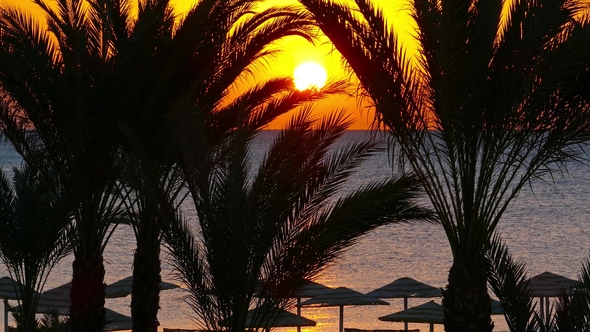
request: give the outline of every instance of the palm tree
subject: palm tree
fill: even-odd
[[[505,211],[524,185],[537,178],[550,175],[567,161],[578,159],[579,145],[588,139],[589,112],[588,93],[590,50],[590,29],[587,16],[582,16],[583,2],[574,0],[516,1],[506,4],[500,0],[413,0],[409,6],[415,23],[419,54],[416,59],[409,58],[397,38],[395,29],[369,0],[356,0],[354,9],[329,0],[299,0],[314,16],[323,32],[327,35],[358,77],[364,89],[375,105],[377,122],[390,131],[396,156],[418,174],[445,230],[454,257],[444,297],[446,331],[488,331],[492,329],[490,298],[487,289],[490,265],[487,256],[496,227]]]
[[[586,259],[580,273],[580,284],[574,289],[573,294],[564,294],[558,298],[553,323],[550,329],[546,330],[565,332],[582,331],[586,332],[590,330],[590,259]]]
[[[58,193],[52,191],[53,186],[48,186],[43,178],[37,178],[39,174],[26,167],[20,170],[15,167],[13,181],[9,180],[4,172],[0,172],[0,229],[0,258],[7,268],[10,275],[17,283],[16,293],[20,294],[17,308],[13,310],[17,325],[17,331],[30,332],[36,331],[37,323],[35,316],[40,293],[53,267],[65,256],[71,252],[69,233],[71,218],[65,199]]]
[[[29,162],[44,163],[44,158],[34,159],[32,154],[39,148],[57,166],[58,174],[66,179],[72,197],[81,200],[71,205],[85,209],[76,215],[79,242],[75,243],[75,255],[71,321],[74,330],[100,327],[103,317],[103,282],[102,251],[109,236],[109,222],[120,217],[119,196],[110,195],[121,189],[122,173],[128,176],[126,184],[134,187],[138,214],[141,218],[137,228],[138,249],[134,266],[136,274],[132,304],[137,329],[151,328],[158,308],[158,295],[145,298],[148,294],[158,294],[159,274],[159,205],[172,199],[164,186],[173,169],[169,151],[174,151],[166,125],[170,105],[187,105],[179,121],[205,120],[212,140],[221,140],[235,125],[235,118],[241,111],[256,129],[299,103],[320,96],[325,93],[294,93],[290,79],[275,79],[254,88],[235,99],[225,99],[233,84],[266,56],[274,54],[267,46],[278,39],[292,34],[311,39],[311,20],[290,8],[272,8],[260,13],[250,11],[259,1],[201,1],[176,27],[168,1],[137,1],[137,20],[131,19],[131,1],[103,1],[61,0],[54,11],[42,1],[34,0],[48,15],[49,32],[42,31],[30,18],[6,8],[3,15],[3,65],[2,76],[4,108],[3,121],[11,141]],[[93,262],[89,268],[98,270],[87,274],[97,276],[88,287],[78,287],[81,268],[89,261]],[[124,173],[123,168],[139,164],[134,170],[144,174]],[[29,77],[37,83],[30,85],[21,77]],[[90,293],[82,294],[80,289],[88,289]],[[93,304],[85,308],[82,301]]]
[[[350,123],[342,113],[327,116],[320,121],[312,121],[308,107],[292,119],[287,128],[277,136],[257,171],[252,175],[250,143],[257,133],[240,127],[224,142],[225,152],[219,158],[219,149],[212,149],[209,159],[193,159],[193,165],[212,163],[212,167],[204,166],[187,179],[198,220],[184,221],[180,218],[165,231],[166,243],[180,278],[188,287],[190,304],[205,329],[210,330],[246,331],[246,313],[253,307],[285,307],[292,303],[287,299],[295,297],[303,281],[316,275],[362,235],[377,227],[388,223],[433,220],[430,212],[414,203],[419,191],[414,177],[406,176],[369,184],[336,200],[337,195],[346,181],[369,155],[377,150],[374,142],[370,141],[352,143],[330,153],[334,144]],[[267,317],[273,311],[262,311],[254,320],[271,326],[274,317]]]
[[[116,115],[120,109],[119,102],[127,92],[119,88],[123,82],[114,70],[113,57],[109,32],[101,23],[104,19],[97,10],[103,1],[91,2],[89,8],[82,0],[59,0],[54,10],[41,0],[34,0],[45,13],[47,29],[28,15],[4,5],[0,10],[0,98],[2,102],[0,121],[2,130],[29,166],[37,170],[52,169],[67,198],[74,222],[72,241],[74,255],[70,315],[72,331],[102,331],[104,323],[104,270],[103,252],[112,231],[112,223],[122,214],[121,203],[115,191],[120,170],[116,162],[119,154],[120,137],[116,130]]]
[[[125,166],[125,197],[130,198],[128,210],[137,212],[133,222],[137,243],[134,259],[134,280],[131,307],[135,331],[146,331],[153,328],[159,306],[160,260],[160,230],[167,217],[175,215],[183,181],[174,159],[179,130],[175,124],[170,124],[172,116],[183,126],[194,121],[207,128],[207,140],[215,147],[239,124],[240,116],[254,129],[260,128],[300,103],[340,90],[340,83],[336,82],[321,91],[296,92],[290,78],[276,78],[252,87],[244,93],[237,95],[231,91],[241,87],[237,82],[252,72],[273,54],[272,43],[286,36],[297,35],[312,40],[313,24],[306,13],[299,13],[290,7],[272,7],[259,13],[254,9],[260,1],[200,1],[177,25],[168,0],[139,2],[137,20],[130,22],[128,9],[111,1],[106,3],[109,7],[104,13],[109,26],[119,28],[112,30],[114,50],[126,52],[118,55],[115,64],[121,77],[132,78],[123,89],[130,91],[120,103],[127,105],[122,111],[117,124],[122,133],[122,159]],[[170,206],[169,214],[160,210]],[[189,137],[179,137],[187,142]]]

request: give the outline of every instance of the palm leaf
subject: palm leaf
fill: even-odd
[[[399,162],[410,167],[420,178],[446,233],[454,258],[454,264],[450,274],[449,290],[459,292],[445,297],[447,313],[446,328],[461,330],[473,322],[485,330],[491,329],[489,304],[479,299],[486,296],[484,262],[493,234],[505,211],[524,185],[540,177],[549,176],[564,169],[567,162],[578,160],[583,142],[587,140],[590,111],[585,84],[579,81],[588,72],[590,55],[587,17],[577,20],[583,3],[576,1],[531,1],[510,3],[507,18],[502,17],[504,2],[491,0],[469,1],[446,1],[416,0],[411,3],[412,17],[417,26],[416,35],[420,50],[416,60],[407,58],[395,35],[395,22],[389,26],[384,15],[367,0],[357,0],[353,9],[325,0],[299,0],[313,14],[319,26],[345,58],[376,107],[378,124],[389,130],[392,136],[392,151]],[[479,289],[455,302],[467,289]],[[467,286],[468,273],[478,280]]]
[[[487,255],[490,262],[489,267],[488,280],[490,287],[494,292],[500,301],[510,331],[537,331],[539,328],[539,317],[535,311],[530,289],[528,287],[528,279],[524,264],[519,262],[515,262],[505,245],[499,236],[495,236],[492,241],[490,248]]]
[[[181,267],[180,276],[184,282],[192,287],[189,302],[206,326],[221,329],[244,330],[247,311],[252,306],[269,305],[283,307],[294,304],[288,297],[298,292],[292,281],[314,276],[336,257],[359,236],[383,224],[413,220],[432,220],[432,214],[414,203],[415,196],[419,191],[415,185],[416,179],[409,177],[370,185],[355,192],[337,202],[332,201],[355,169],[376,149],[373,142],[358,142],[334,151],[334,145],[350,123],[343,111],[315,121],[308,107],[292,118],[287,128],[280,133],[271,145],[256,173],[252,174],[249,152],[251,140],[256,133],[245,127],[238,127],[223,143],[221,158],[207,170],[206,181],[188,180],[198,217],[198,225],[175,226],[176,230],[167,235],[174,252],[174,265]],[[254,319],[267,322],[270,317],[258,317]],[[223,320],[228,326],[218,326]]]
[[[554,331],[590,331],[590,325],[590,260],[586,260],[580,272],[580,283],[574,289],[572,294],[563,294],[559,296],[556,305]]]

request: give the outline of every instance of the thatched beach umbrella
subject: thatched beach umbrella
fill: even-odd
[[[279,294],[274,293],[270,296],[276,297],[274,296],[296,298],[297,315],[301,317],[301,306],[300,306],[302,298],[312,298],[322,294],[327,291],[333,290],[332,288],[310,280],[306,279],[297,279],[285,283],[280,286],[289,292],[279,292]],[[259,297],[263,297],[266,295],[260,292],[256,294]],[[297,326],[297,332],[301,331],[301,326]],[[297,288],[297,292],[293,293],[293,288]]]
[[[41,294],[38,306],[42,311],[49,311],[54,310],[61,315],[69,315],[70,300],[71,282],[69,282],[62,285],[46,291]],[[116,298],[125,297],[131,294],[133,280],[132,276],[120,280],[112,284],[107,285],[105,291],[105,298]],[[180,287],[178,285],[171,283],[162,281],[160,284],[160,290],[166,290]]]
[[[404,309],[408,309],[408,298],[425,298],[442,297],[442,290],[408,277],[403,277],[397,279],[390,283],[384,286],[367,293],[366,295],[376,297],[381,299],[386,298],[404,298]],[[404,329],[408,331],[408,322],[404,322]]]
[[[430,323],[430,332],[434,332],[434,324],[444,324],[444,311],[443,306],[432,301],[388,315],[377,318],[382,321],[399,322]]]
[[[529,288],[533,297],[539,297],[540,311],[540,315],[542,319],[549,316],[549,297],[557,297],[564,293],[571,296],[573,289],[581,283],[576,280],[572,279],[546,271],[529,279]]]
[[[18,295],[18,282],[13,279],[9,277],[4,277],[0,278],[0,299],[7,300],[16,300],[19,298]]]
[[[440,288],[437,288],[421,282],[409,277],[403,277],[397,279],[390,283],[384,286],[367,293],[366,295],[382,298],[402,298],[406,299],[411,298],[429,298],[442,296],[442,292]]]
[[[444,324],[444,310],[442,305],[432,301],[388,315],[377,318],[382,321],[399,322],[430,323],[430,332],[434,332],[434,324]],[[499,301],[492,300],[492,314],[502,314],[503,312]]]
[[[320,307],[337,306],[340,308],[339,327],[339,331],[343,332],[344,328],[343,329],[344,306],[355,305],[389,305],[389,303],[375,297],[369,296],[345,287],[339,287],[325,292],[317,296],[302,302],[299,306],[315,306]]]
[[[312,298],[323,294],[332,290],[334,289],[316,282],[309,280],[304,281],[304,285],[301,289],[297,294],[298,298]]]
[[[297,291],[297,315],[301,317],[301,298],[312,298],[320,295],[328,291],[332,290],[332,288],[310,280],[305,280],[304,285],[298,293]],[[301,332],[301,326],[298,326],[296,331]]]
[[[107,308],[105,308],[106,313],[105,314],[105,322],[106,324],[103,331],[112,331],[131,330],[133,327],[133,322],[131,317],[117,312]]]
[[[4,309],[4,331],[7,332],[8,330],[8,300],[17,300],[21,298],[18,292],[19,287],[19,283],[13,279],[9,277],[2,277],[0,280],[0,297],[3,301]]]
[[[129,316],[124,315],[108,308],[105,308],[105,326],[103,331],[110,331],[131,330],[133,325],[132,318]],[[62,316],[69,316],[69,305],[60,304],[57,298],[47,299],[47,298],[40,302],[36,312],[39,314],[56,314]]]
[[[133,282],[133,276],[130,276],[108,285],[107,284],[105,291],[105,298],[112,298],[125,297],[131,294]],[[160,284],[160,290],[168,290],[180,287],[179,285],[172,283],[161,281]]]
[[[37,308],[37,313],[48,314],[55,313],[62,316],[69,316],[71,300],[70,293],[72,284],[69,282],[41,293]],[[131,276],[107,286],[105,290],[105,298],[116,298],[125,297],[131,294],[131,289],[133,280]],[[125,327],[123,318],[119,316],[114,311],[109,318],[107,315],[107,323],[109,323],[109,319],[114,320],[111,324],[107,325],[108,328],[115,328],[118,330],[128,330],[132,328],[118,328],[121,327]],[[165,282],[161,282],[160,286],[162,290],[177,288],[179,286],[172,283]],[[117,323],[117,325],[112,324]]]
[[[532,291],[532,296],[537,297],[558,297],[564,290],[566,294],[571,295],[573,288],[580,284],[579,281],[549,272],[544,272],[529,279],[529,287]]]
[[[283,309],[262,305],[264,306],[249,310],[246,317],[246,328],[265,328],[269,331],[271,327],[293,327],[312,326],[316,326],[316,322],[310,319],[292,313]],[[221,322],[220,325],[227,326],[230,322]]]

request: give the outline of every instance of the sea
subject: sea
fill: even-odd
[[[542,178],[525,187],[504,215],[497,228],[517,261],[525,262],[529,277],[547,271],[576,279],[589,256],[590,244],[590,166],[582,163],[571,163],[563,174],[556,174],[552,177]],[[409,277],[436,287],[445,287],[452,258],[446,237],[440,225],[419,223],[411,223],[385,226],[377,229],[361,238],[313,280],[330,287],[344,286],[363,293],[369,292],[402,277]],[[132,260],[135,244],[133,233],[129,227],[119,226],[109,242],[104,255],[106,272],[105,280],[107,284],[132,275]],[[403,329],[403,323],[383,322],[377,318],[403,309],[403,299],[387,299],[388,305],[356,306],[345,306],[343,312],[344,327],[368,329]],[[160,328],[195,328],[195,316],[186,302],[187,291],[184,287],[162,291],[159,315]],[[371,181],[387,178],[395,173],[386,149],[368,159],[347,183],[344,191],[351,190]],[[303,316],[316,321],[316,327],[302,328],[303,332],[337,332],[339,327],[339,307],[304,307],[301,312]],[[66,257],[51,273],[44,290],[56,287],[71,280],[72,257]],[[255,168],[276,135],[277,131],[264,131],[252,143],[251,156]],[[21,164],[21,158],[8,143],[0,146],[0,165],[6,173]],[[106,307],[126,315],[130,315],[130,297],[106,300]],[[167,252],[162,251],[162,280],[178,283],[168,260]],[[366,131],[347,131],[337,143],[344,144],[351,141],[368,138],[371,133]],[[502,316],[493,316],[496,331],[509,331]],[[442,302],[440,298],[427,299],[408,299],[409,308],[428,301]],[[429,332],[430,324],[409,323],[410,328]],[[444,331],[443,325],[434,325],[434,331]],[[5,268],[0,267],[0,276],[8,275]],[[280,328],[279,331],[295,331],[295,328]],[[194,212],[185,214],[194,220]],[[4,325],[0,314],[0,326]]]

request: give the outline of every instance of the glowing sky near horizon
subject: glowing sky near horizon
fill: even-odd
[[[344,70],[341,57],[334,50],[325,36],[317,45],[313,45],[299,37],[287,37],[276,46],[282,51],[280,55],[268,62],[268,74],[262,75],[262,77],[273,75],[284,76],[291,76],[298,65],[305,62],[317,62],[327,70],[328,80],[335,79],[350,79],[352,74]],[[411,40],[410,20],[407,9],[408,0],[375,0],[374,2],[383,10],[390,23],[394,25],[403,42]],[[351,129],[366,129],[371,122],[373,117],[372,113],[362,109],[354,98],[334,97],[317,104],[315,108],[317,113],[325,113],[335,109],[344,108],[348,109],[356,120]],[[180,16],[189,11],[191,7],[195,4],[195,0],[171,0],[171,4],[175,7],[176,13]],[[31,0],[0,0],[0,4],[15,5],[28,11],[39,11]],[[266,0],[261,7],[269,6],[298,5],[297,0]],[[287,114],[273,124],[272,129],[278,129],[291,116]]]

